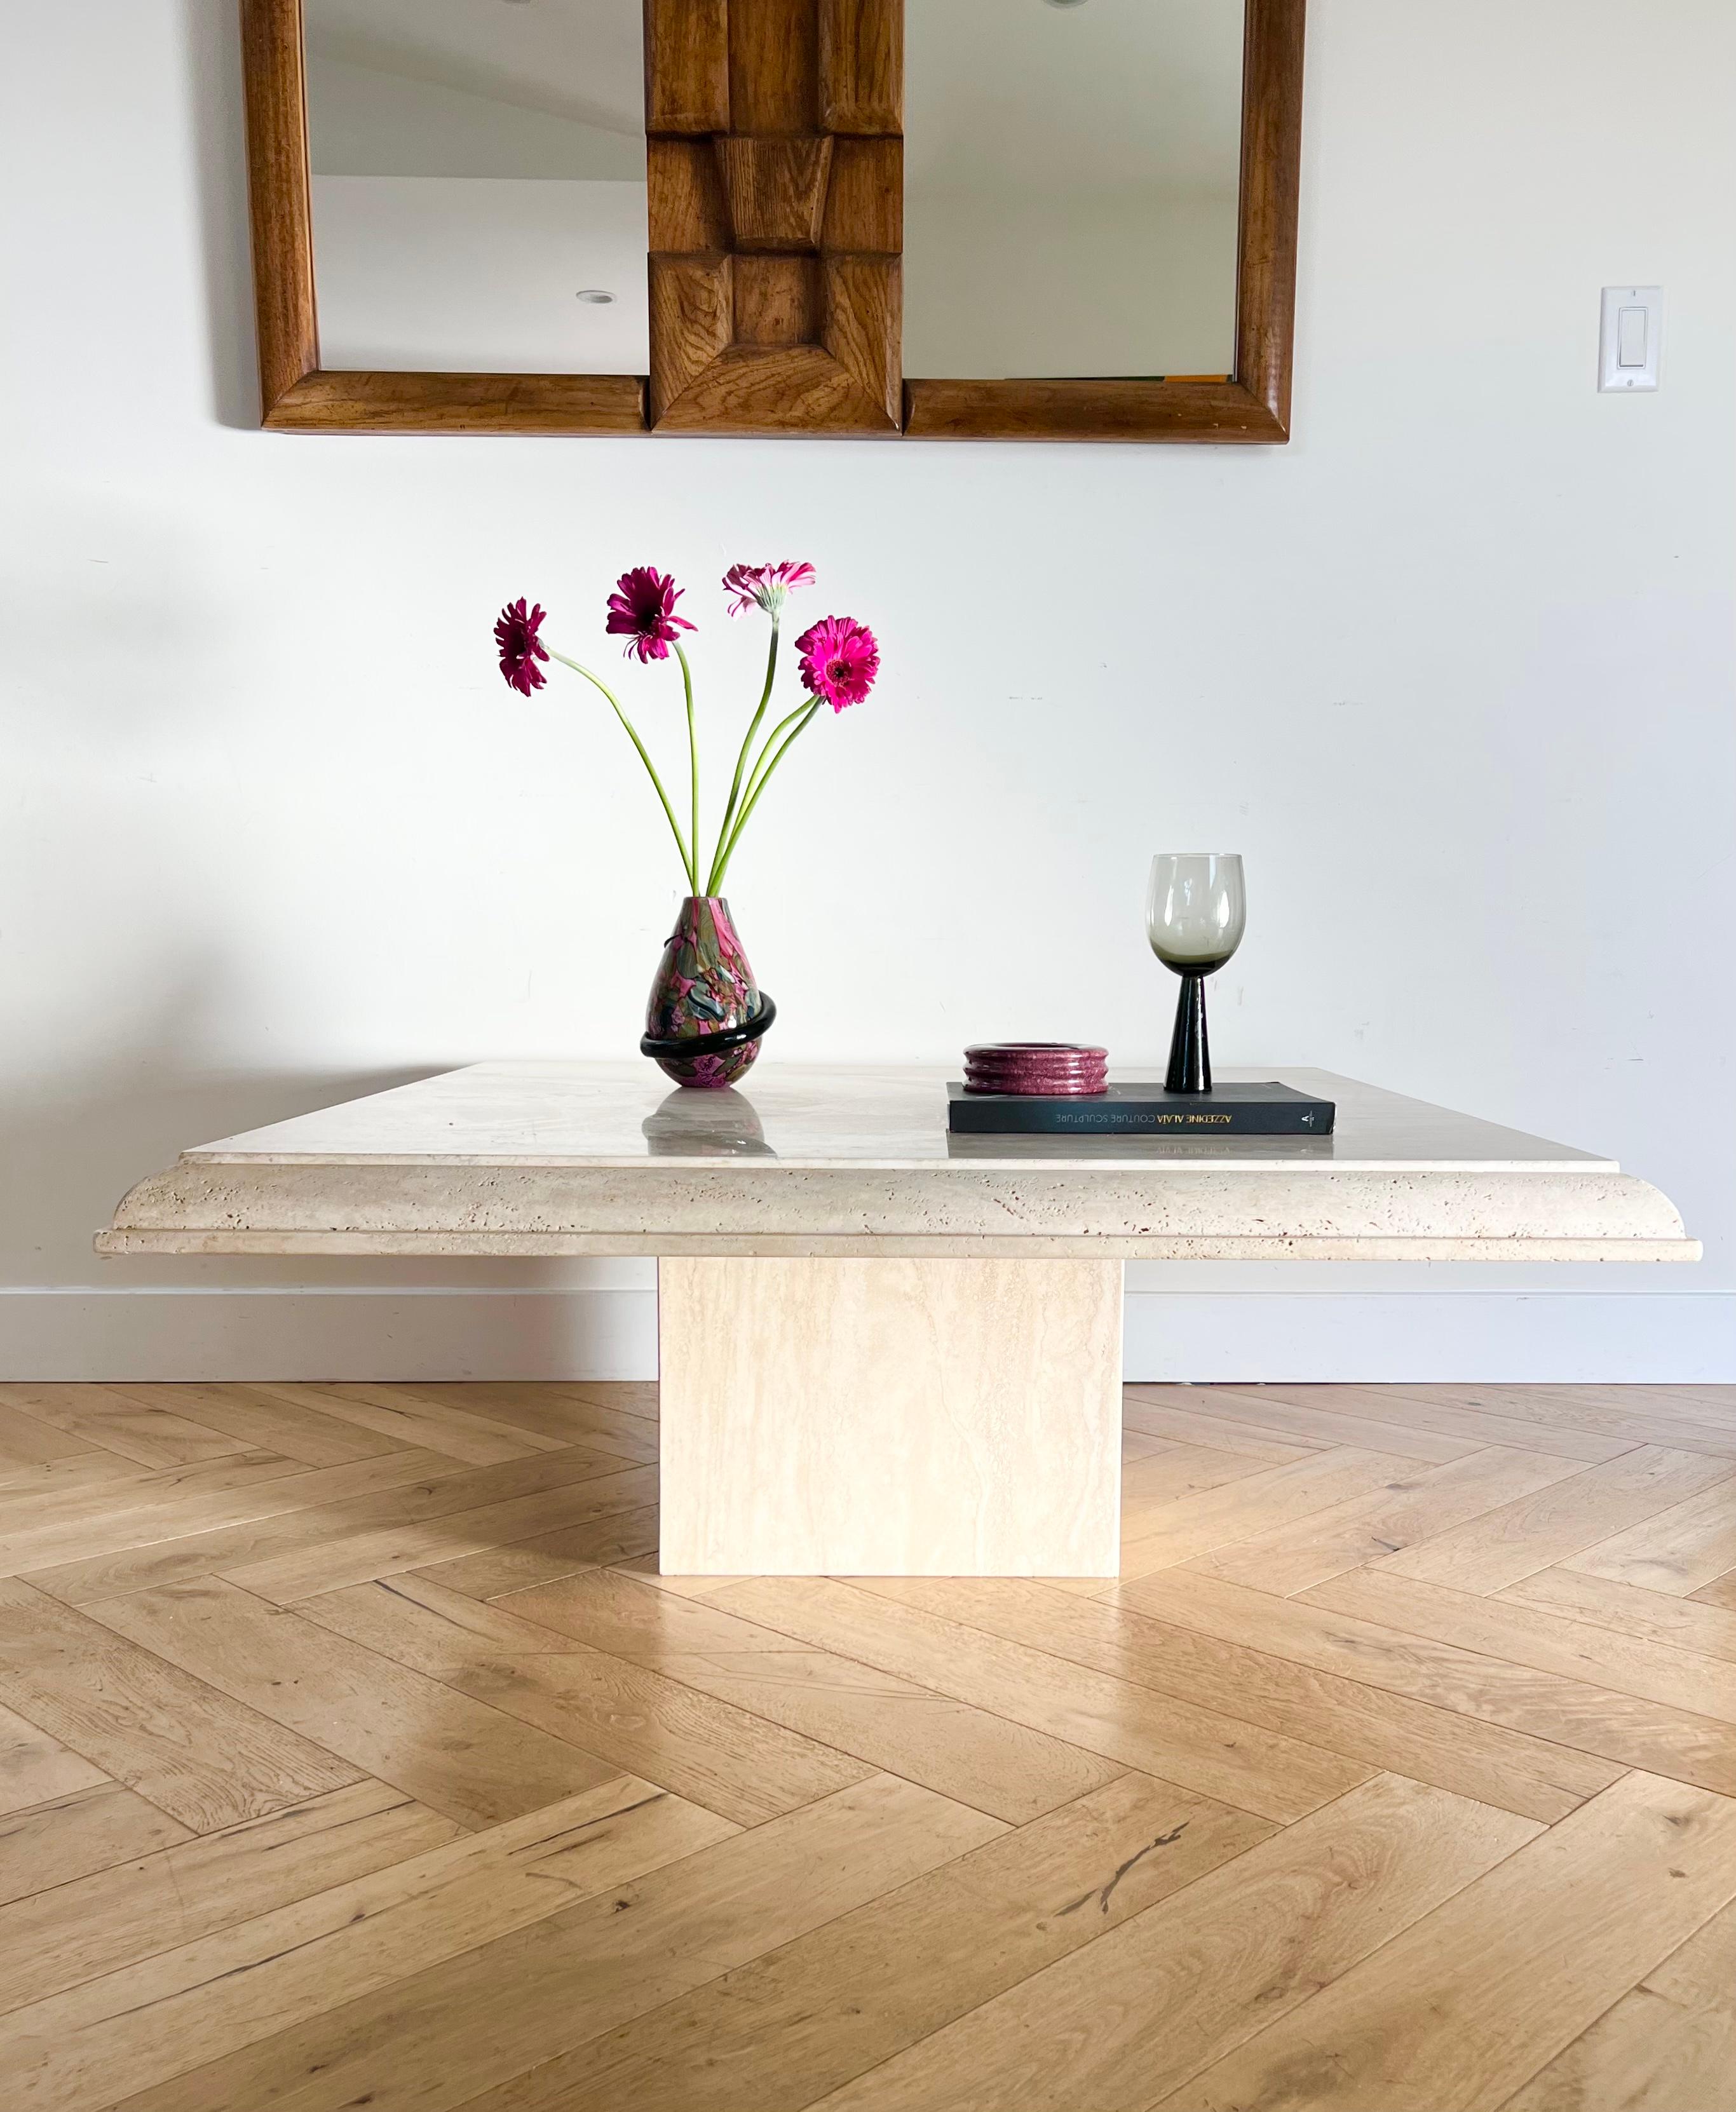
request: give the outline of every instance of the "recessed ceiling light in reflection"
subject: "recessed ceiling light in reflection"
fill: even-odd
[[[617,297],[610,291],[597,288],[589,288],[578,290],[576,298],[579,302],[590,305],[606,305],[613,303]],[[522,0],[514,0],[514,4],[522,4]]]

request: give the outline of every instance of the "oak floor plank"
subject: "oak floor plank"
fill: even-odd
[[[228,1458],[244,1450],[270,1450],[193,1421],[166,1408],[142,1404],[112,1388],[85,1384],[12,1384],[0,1387],[0,1399],[62,1432],[83,1446],[107,1449],[146,1467],[191,1465]]]
[[[1331,1508],[1343,1500],[1391,1489],[1405,1480],[1406,1463],[1394,1456],[1341,1447],[1287,1464],[1266,1467],[1211,1489],[1170,1503],[1124,1527],[1120,1572],[1123,1580],[1152,1573]]]
[[[1162,1532],[1173,1513],[1172,1508],[1187,1497],[1201,1496],[1253,1477],[1264,1477],[1276,1464],[1325,1461],[1327,1451],[1291,1449],[1286,1459],[1279,1462],[1207,1446],[1173,1442],[1160,1454],[1141,1458],[1123,1467],[1120,1518],[1122,1561],[1125,1567],[1128,1549],[1147,1536]],[[1108,1590],[1108,1581],[1101,1577],[1044,1579],[1050,1588],[1085,1597]],[[1395,1472],[1403,1463],[1394,1459]]]
[[[469,2101],[470,2112],[789,2112],[877,2064],[1051,1963],[1087,1946],[1268,1837],[1269,1824],[1138,1773],[1129,1773],[686,1996]]]
[[[1671,2112],[1716,2107],[1729,2100],[1736,2069],[1736,1907],[1725,1907],[1553,2059],[1502,2107],[1502,2112],[1635,2112],[1635,2107]]]
[[[0,1503],[14,1497],[31,1501],[62,1491],[132,1478],[139,1471],[135,1464],[108,1450],[73,1451],[48,1461],[27,1465],[0,1466]]]
[[[658,1589],[686,1597],[709,1597],[728,1584],[745,1580],[732,1576],[678,1576],[662,1574],[657,1554],[654,1552],[647,1555],[626,1558],[614,1566]]]
[[[1486,1516],[1492,1507],[1579,1476],[1583,1464],[1553,1455],[1491,1447],[1452,1462],[1404,1471],[1371,1493],[1350,1497],[1325,1509],[1192,1559],[1190,1568],[1286,1596],[1372,1562],[1386,1568],[1399,1551],[1430,1542],[1433,1536]]]
[[[204,1498],[244,1489],[272,1477],[298,1477],[308,1471],[303,1464],[277,1454],[249,1450],[212,1463],[152,1468],[114,1456],[120,1472],[108,1477],[99,1496],[90,1483],[71,1479],[57,1488],[39,1489],[31,1483],[0,1491],[0,1534],[28,1525],[75,1523],[99,1518],[143,1504],[194,1504]]]
[[[1662,1418],[1736,1434],[1736,1387],[1712,1386],[1702,1388],[1625,1382],[1499,1386],[1490,1391],[1524,1404],[1520,1412],[1535,1413],[1538,1404],[1570,1422],[1600,1410]],[[1592,1422],[1583,1427],[1602,1427]]]
[[[1710,1455],[1647,1445],[1522,1497],[1423,1543],[1396,1552],[1378,1564],[1384,1571],[1465,1591],[1492,1593],[1569,1558],[1720,1482],[1729,1476],[1731,1466]]]
[[[440,2112],[670,2001],[978,1847],[1005,1831],[995,1821],[890,1777],[875,1776],[768,1824],[704,1847],[649,1875],[620,1883],[538,1922],[357,2000],[125,2101],[125,2112],[325,2112],[365,2105],[370,2112]]]
[[[610,1655],[650,1666],[670,1678],[1016,1824],[1023,1824],[1105,1783],[1123,1771],[1119,1764],[852,1659],[810,1649],[702,1600],[683,1600],[617,1573],[599,1572],[494,1603]]]
[[[1457,1405],[1442,1399],[1426,1397],[1426,1391],[1383,1386],[1283,1385],[1262,1389],[1262,1396],[1278,1394],[1296,1406],[1360,1416],[1383,1427],[1398,1426],[1410,1432],[1432,1432],[1438,1436],[1488,1445],[1505,1445],[1520,1450],[1551,1451],[1595,1463],[1632,1449],[1632,1441],[1570,1428],[1556,1421],[1541,1422]]]
[[[109,1780],[101,1770],[32,1723],[0,1705],[0,1816],[93,1787]]]
[[[1672,1645],[1636,1638],[1606,1627],[1579,1621],[1562,1613],[1501,1599],[1450,1591],[1447,1587],[1365,1572],[1333,1579],[1303,1594],[1308,1602],[1494,1656],[1736,1725],[1736,1665]]]
[[[421,1674],[212,1577],[102,1602],[89,1609],[90,1617],[217,1690],[467,1827],[491,1826],[597,1787],[619,1771],[601,1758],[493,1709]]]
[[[153,1813],[172,1845],[153,1840],[134,1847],[122,1861],[111,1859],[0,1908],[0,2012],[11,2010],[421,1854],[459,1836],[461,1829],[384,1784],[364,1782],[212,1834],[191,1837]]]
[[[1200,1390],[1191,1404],[1182,1405],[1178,1397],[1196,1390],[1129,1386],[1123,1390],[1123,1429],[1165,1439],[1235,1452],[1274,1463],[1296,1458],[1307,1450],[1325,1449],[1332,1440],[1264,1432],[1251,1423],[1233,1421],[1212,1410],[1210,1394]]]
[[[1562,1566],[1670,1595],[1684,1595],[1710,1584],[1736,1566],[1736,1482],[1725,1482],[1655,1515],[1566,1559]]]
[[[27,1570],[29,1582],[71,1604],[81,1604],[144,1588],[163,1586],[362,1536],[380,1528],[462,1510],[530,1481],[532,1487],[558,1486],[568,1470],[564,1454],[540,1454],[478,1470],[441,1454],[405,1450],[328,1470],[296,1470],[292,1478],[271,1489],[239,1520],[159,1539],[150,1536],[79,1559]],[[569,1469],[582,1477],[590,1474],[589,1458]]]
[[[1484,1436],[1453,1437],[1429,1429],[1337,1410],[1327,1401],[1301,1403],[1298,1398],[1259,1390],[1146,1386],[1134,1389],[1136,1397],[1146,1404],[1180,1407],[1223,1422],[1228,1432],[1245,1425],[1267,1439],[1301,1443],[1314,1448],[1342,1446],[1442,1463],[1485,1447],[1491,1441]]]
[[[1736,1613],[1704,1603],[1693,1597],[1680,1598],[1563,1568],[1543,1569],[1498,1593],[1499,1598],[1536,1605],[1642,1639],[1668,1644],[1708,1656],[1736,1662]]]
[[[243,1454],[229,1462],[160,1470],[98,1486],[65,1490],[45,1498],[0,1499],[0,1577],[53,1567],[244,1522],[300,1507],[302,1499],[295,1486],[311,1473],[302,1463],[273,1454]]]
[[[1275,1463],[1204,1446],[1175,1445],[1164,1452],[1132,1462],[1123,1466],[1121,1519],[1123,1541],[1157,1528],[1170,1506],[1185,1499],[1274,1472]],[[1318,1462],[1325,1454],[1298,1453],[1293,1463],[1302,1461]]]
[[[624,1465],[613,1455],[575,1447],[539,1458],[565,1468],[560,1485],[462,1510],[443,1508],[438,1515],[225,1570],[222,1573],[257,1595],[281,1604],[459,1556],[484,1552],[503,1542],[645,1506],[658,1493],[655,1468]]]
[[[1563,1428],[1635,1444],[1736,1456],[1736,1422],[1682,1402],[1668,1405],[1629,1398],[1638,1390],[1620,1386],[1465,1386],[1450,1387],[1405,1385],[1391,1389],[1393,1398],[1479,1410],[1543,1427]]]
[[[210,1832],[349,1784],[362,1772],[89,1618],[13,1580],[0,1579],[0,1699],[196,1832]]]
[[[572,1381],[562,1390],[586,1400],[656,1422],[659,1413],[659,1388],[656,1381]]]
[[[654,1554],[658,1544],[658,1509],[654,1504],[510,1541],[472,1555],[456,1558],[410,1573],[479,1600],[502,1598],[583,1571]]]
[[[1687,1595],[1701,1603],[1721,1609],[1736,1610],[1736,1568],[1718,1576]]]
[[[539,1655],[599,1655],[603,1651],[569,1619],[562,1625],[535,1618],[529,1593],[486,1602],[454,1591],[424,1574],[405,1573],[298,1602],[296,1611],[308,1619],[436,1678],[453,1678],[499,1660]],[[799,1651],[802,1646],[792,1639],[720,1614],[709,1635],[714,1644],[721,1630],[732,1632],[732,1641],[759,1635],[768,1650]],[[656,1650],[640,1648],[631,1655],[654,1663]],[[620,1582],[630,1590],[649,1590],[623,1577]],[[664,1595],[650,1594],[661,1604]]]
[[[1166,2112],[1267,2112],[1318,2102],[1327,2091],[1333,2112],[1473,2112],[1501,2104],[1736,1894],[1736,1801],[1636,1773],[1408,1928],[1281,2020],[1160,2101]]]
[[[1666,1405],[1673,1402],[1711,1408],[1733,1427],[1736,1427],[1736,1383],[1679,1384],[1623,1386],[1621,1391]]]
[[[172,1385],[119,1385],[115,1391],[140,1404],[184,1414],[252,1447],[278,1453],[312,1467],[328,1467],[380,1455],[396,1447],[413,1450],[396,1436],[385,1436],[284,1397],[269,1386],[179,1383]]]
[[[176,2078],[321,2014],[338,1991],[351,2003],[466,1951],[572,1909],[572,1905],[730,1835],[727,1823],[663,1796],[649,1785],[614,1777],[596,1788],[488,1832],[438,1846],[392,1867],[361,1876],[25,2006],[0,2019],[0,2060],[21,2112],[89,2112],[141,2090],[177,2105],[193,2101]],[[228,2101],[234,2109],[265,2101],[239,2094]],[[384,2047],[387,2060],[399,2060],[408,2049]]]
[[[1023,1825],[1124,1772],[1124,1764],[1032,1727],[828,1652],[800,1650],[661,1655],[655,1668],[675,1682],[916,1782],[1016,1825]]]
[[[0,1386],[0,1474],[9,1474],[14,1468],[27,1468],[83,1454],[90,1449],[87,1441],[9,1404],[7,1388]]]
[[[1620,1768],[1565,1746],[1196,1630],[1167,1623],[1121,1604],[1064,1603],[1026,1580],[863,1580],[864,1588],[1044,1650],[1058,1656],[1309,1741],[1375,1768],[1389,1771],[1533,1818],[1551,1822],[1616,1779]]]
[[[716,1604],[843,1657],[854,1659],[1100,1755],[1268,1818],[1287,1822],[1344,1792],[1369,1773],[1367,1767],[1291,1736],[1255,1729],[1246,1721],[1062,1661],[1023,1644],[991,1636],[913,1606],[895,1604],[852,1586],[822,1580],[775,1578],[734,1584],[712,1595]]]
[[[460,1411],[476,1413],[554,1445],[587,1445],[638,1463],[652,1463],[657,1459],[657,1419],[595,1398],[577,1387],[550,1384],[526,1385],[467,1381],[422,1385],[417,1388],[417,1396]]]
[[[9,1904],[36,1894],[53,1898],[56,1889],[119,1862],[194,1838],[189,1830],[134,1791],[106,1779],[98,1784],[0,1818],[0,1916]],[[0,1981],[0,2000],[6,1983]]]
[[[800,1655],[804,1646],[795,1639],[700,1600],[659,1591],[645,1581],[618,1571],[596,1569],[495,1599],[485,1609],[469,1609],[426,1574],[392,1581],[421,1604],[462,1623],[470,1615],[481,1632],[522,1633],[526,1648],[560,1649],[576,1643],[622,1659],[655,1666],[667,1656],[712,1652]]]
[[[1721,2112],[1736,2042],[1736,1388],[1146,1385],[1126,1389],[1121,1579],[665,1578],[657,1566],[655,1386],[558,1383],[133,1385],[30,1388],[64,1429],[0,1387],[0,2104],[6,2112],[804,2112],[811,2103],[1045,2112],[1231,2105],[1269,2112]],[[91,1441],[99,1430],[139,1447],[229,1450],[161,1466]]]
[[[1561,1675],[1535,1669],[1296,1599],[1282,1600],[1193,1573],[1173,1571],[1124,1588],[1128,1602],[1161,1618],[1277,1651],[1290,1658],[1600,1756],[1625,1768],[1647,1769],[1725,1794],[1736,1793],[1736,1734],[1728,1724]]]
[[[417,1448],[440,1453],[471,1465],[485,1465],[531,1455],[540,1450],[563,1449],[564,1441],[548,1439],[508,1423],[445,1404],[423,1387],[359,1383],[313,1384],[280,1382],[272,1389],[285,1400]]]
[[[362,1637],[367,1647],[502,1711],[744,1824],[757,1824],[868,1777],[874,1769],[827,1746],[676,1682],[649,1667],[620,1659],[521,1620],[500,1606],[425,1590],[415,1599],[394,1581],[306,1601],[308,1618]]]
[[[1392,1777],[1380,1776],[1038,1974],[817,2103],[835,2112],[999,2112],[1063,2107],[1091,2112],[1135,2112],[1343,1975],[1538,1836],[1536,1823]]]

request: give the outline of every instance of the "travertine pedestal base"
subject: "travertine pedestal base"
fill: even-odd
[[[1108,1260],[731,1259],[665,1258],[658,1262],[661,1394],[661,1565],[665,1574],[1113,1576],[1119,1565],[1122,1264]]]

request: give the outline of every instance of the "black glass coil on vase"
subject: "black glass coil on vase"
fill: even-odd
[[[1205,979],[1228,963],[1242,940],[1246,919],[1246,899],[1242,859],[1238,853],[1158,853],[1152,861],[1147,903],[1147,934],[1154,954],[1182,978],[1164,1086],[1171,1093],[1205,1093],[1212,1087],[1204,985]]]

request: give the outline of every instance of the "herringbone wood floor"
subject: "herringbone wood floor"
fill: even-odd
[[[1736,2102],[1736,1388],[1129,1388],[1123,1569],[1119,1584],[658,1578],[654,1389],[640,1386],[11,1386],[0,1388],[0,2087],[6,2112],[1725,2112]]]

